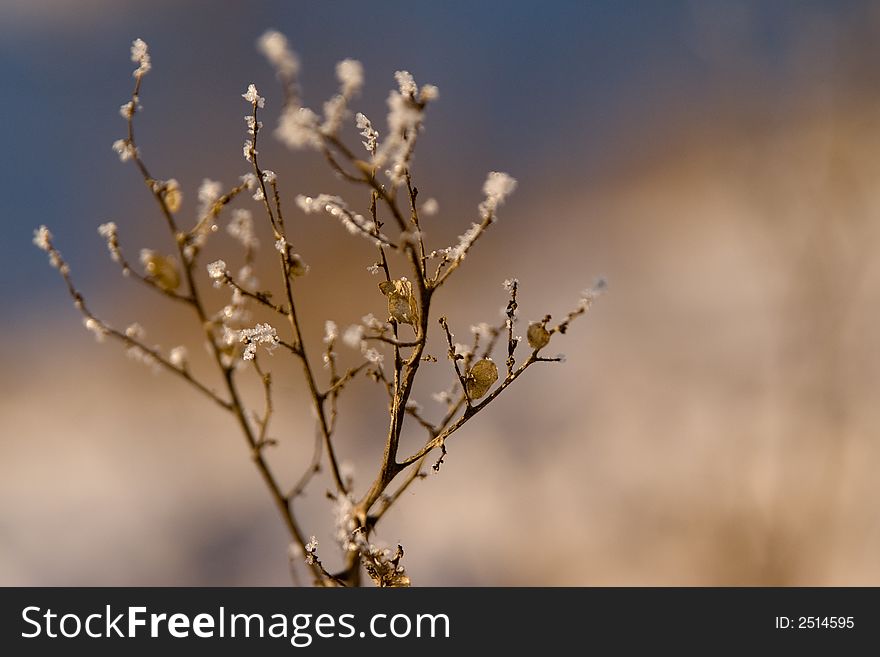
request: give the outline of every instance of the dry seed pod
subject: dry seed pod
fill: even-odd
[[[168,291],[174,291],[179,287],[180,281],[180,277],[174,260],[169,256],[163,256],[153,251],[144,250],[141,255],[141,259],[147,275],[162,289]]]
[[[478,399],[484,396],[495,382],[498,380],[498,371],[497,367],[491,359],[485,358],[475,363],[468,372],[466,378],[466,390],[469,399]]]
[[[536,350],[542,348],[548,344],[550,340],[550,334],[542,322],[533,322],[528,325],[527,336],[528,342],[531,348]]]
[[[379,282],[379,289],[388,299],[389,321],[394,320],[400,324],[409,324],[416,327],[419,319],[418,306],[413,294],[412,283],[405,278],[397,280]]]

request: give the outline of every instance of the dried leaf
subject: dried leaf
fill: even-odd
[[[416,327],[419,320],[419,314],[418,305],[413,294],[413,285],[406,277],[397,280],[379,282],[379,289],[388,299],[388,309],[390,317],[389,321],[394,320],[400,324],[409,324]]]
[[[490,359],[484,358],[475,363],[468,372],[466,378],[466,386],[468,397],[473,400],[483,397],[498,379],[498,369],[494,362]]]
[[[533,322],[528,325],[527,336],[528,342],[531,348],[536,350],[542,348],[548,344],[550,340],[550,334],[543,322]]]
[[[174,213],[178,212],[182,204],[182,192],[179,185],[176,180],[169,180],[163,191],[163,196],[165,204],[170,213]]]
[[[153,252],[149,252],[144,255],[142,259],[147,275],[161,288],[167,291],[174,291],[179,287],[180,281],[180,277],[174,260],[170,256],[166,257]]]
[[[299,255],[294,253],[289,256],[289,271],[291,276],[295,278],[304,276],[308,273],[310,269],[309,265],[305,263]]]

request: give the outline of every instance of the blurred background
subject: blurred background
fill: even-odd
[[[452,439],[442,472],[415,483],[378,529],[381,539],[404,544],[409,574],[420,585],[880,585],[880,434],[878,321],[880,294],[880,6],[867,2],[275,2],[3,0],[0,4],[0,104],[4,133],[0,293],[0,585],[285,585],[290,583],[287,537],[234,424],[184,384],[127,359],[118,344],[95,344],[31,234],[47,223],[95,312],[120,327],[139,320],[152,343],[203,352],[190,316],[119,276],[95,228],[109,219],[119,223],[122,246],[133,260],[141,247],[170,250],[164,227],[133,165],[120,163],[109,145],[125,133],[118,109],[132,89],[129,43],[138,36],[150,43],[154,70],[144,79],[137,140],[154,176],[179,179],[185,194],[181,218],[195,219],[197,186],[206,176],[232,185],[245,170],[242,91],[253,81],[267,98],[266,125],[273,127],[281,98],[271,70],[254,48],[255,40],[267,27],[284,31],[301,58],[305,104],[317,109],[334,91],[333,65],[347,56],[364,62],[367,86],[353,109],[367,113],[381,132],[394,70],[404,68],[440,89],[417,150],[413,174],[423,198],[438,198],[441,212],[424,225],[432,248],[448,245],[473,221],[487,170],[509,171],[521,183],[492,228],[435,302],[460,335],[478,321],[497,321],[506,277],[520,278],[522,318],[564,314],[599,274],[608,277],[612,291],[550,349],[567,353],[567,363],[536,368]],[[302,216],[291,202],[296,194],[340,191],[365,211],[365,193],[338,183],[317,154],[292,152],[264,138],[260,161],[278,173],[300,252],[313,269],[299,287],[314,352],[329,318],[344,326],[385,306],[366,268],[375,252],[321,216]],[[345,392],[338,444],[361,493],[375,474],[384,435],[383,395],[370,381],[360,381]],[[272,362],[279,412],[271,461],[281,477],[293,482],[309,459],[313,424],[296,374],[280,353]],[[318,478],[299,507],[305,531],[318,535],[325,563],[337,564],[327,480]],[[431,368],[414,395],[434,418],[442,411],[430,396],[450,383],[447,361]],[[226,254],[233,244],[223,235],[204,260]],[[424,439],[416,426],[405,438],[405,452]]]

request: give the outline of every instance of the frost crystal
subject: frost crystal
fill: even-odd
[[[243,185],[249,190],[255,190],[253,196],[253,200],[261,201],[265,198],[257,177],[253,172],[248,172],[240,177]]]
[[[248,134],[252,135],[256,134],[257,131],[262,128],[262,122],[256,121],[253,115],[246,115],[244,117],[248,130],[247,129]]]
[[[346,97],[350,97],[359,92],[363,84],[363,67],[360,61],[350,59],[346,59],[336,64],[336,75],[341,85],[341,94]]]
[[[436,215],[439,210],[439,204],[437,200],[433,198],[429,198],[421,205],[420,211],[423,215],[427,216],[431,216]]]
[[[130,345],[126,351],[128,357],[149,367],[156,373],[160,370],[160,365],[155,356],[151,353],[139,345]]]
[[[235,209],[232,214],[232,218],[227,228],[227,232],[242,244],[245,249],[255,249],[260,244],[254,233],[252,213],[245,209]]]
[[[108,241],[116,237],[117,231],[117,225],[111,221],[99,225],[98,230],[99,235]]]
[[[182,368],[186,365],[188,355],[187,350],[183,345],[172,348],[169,354],[169,360],[175,367]]]
[[[383,363],[384,356],[375,349],[371,347],[367,347],[366,343],[362,341],[361,346],[362,354],[366,360],[375,365]]]
[[[358,550],[358,546],[354,539],[353,533],[357,527],[353,513],[355,504],[353,500],[349,495],[342,493],[338,493],[335,498],[334,513],[336,532],[336,538],[344,552],[353,552]]]
[[[257,42],[258,50],[263,54],[278,73],[286,77],[290,77],[296,75],[299,70],[299,62],[296,54],[289,49],[288,40],[284,35],[277,31],[273,30],[269,30],[260,37]]]
[[[370,120],[362,113],[356,113],[356,127],[361,131],[359,134],[366,139],[362,143],[366,150],[372,154],[375,154],[378,142],[379,132],[374,129]]]
[[[198,191],[198,199],[200,203],[200,207],[199,214],[204,216],[210,213],[214,205],[220,198],[222,194],[222,183],[205,178],[202,182]]]
[[[347,59],[338,63],[336,67],[336,76],[340,83],[340,93],[333,97],[324,104],[324,122],[321,128],[321,132],[326,135],[335,135],[348,113],[348,101],[361,90],[363,82],[363,66],[358,60]]]
[[[464,259],[467,252],[479,236],[483,230],[480,224],[474,223],[466,232],[459,236],[459,241],[457,245],[448,250],[448,255],[451,259],[456,260]]]
[[[579,308],[583,311],[589,310],[595,298],[606,292],[608,287],[607,279],[599,277],[595,282],[592,287],[582,291],[581,294],[581,298],[579,301]]]
[[[412,75],[407,71],[396,71],[394,75],[399,87],[400,93],[405,96],[414,96],[419,91]]]
[[[486,197],[479,207],[480,214],[483,219],[487,219],[493,216],[496,210],[515,189],[517,185],[517,181],[507,174],[499,172],[490,172],[483,186],[483,192]]]
[[[307,147],[320,148],[322,143],[321,137],[318,128],[318,116],[308,108],[291,106],[284,110],[275,133],[276,137],[291,148],[302,148]]]
[[[435,86],[428,85],[420,96],[412,74],[406,71],[396,71],[395,76],[399,89],[390,91],[387,101],[389,112],[387,118],[389,132],[388,136],[374,154],[373,166],[388,166],[386,172],[393,185],[397,186],[403,183],[414,150],[416,137],[421,125],[425,103],[439,94]]]
[[[305,545],[306,557],[306,562],[310,565],[316,564],[316,553],[318,546],[318,541],[315,536],[311,536],[310,541]]]
[[[364,333],[364,327],[359,324],[355,324],[349,326],[344,333],[342,340],[349,347],[355,349],[359,348],[362,342]]]
[[[252,140],[249,139],[244,141],[243,148],[243,155],[245,159],[249,162],[253,162],[253,156],[259,153],[254,149],[254,144]]]
[[[125,329],[125,335],[130,338],[136,340],[142,340],[146,335],[145,331],[141,325],[137,323],[133,323]]]
[[[44,225],[42,225],[34,231],[34,235],[33,242],[37,247],[46,252],[50,251],[52,235],[48,228]]]
[[[499,203],[503,202],[506,197],[515,190],[517,183],[512,177],[505,173],[497,172],[490,172],[484,185],[483,191],[487,198]]]
[[[402,183],[406,166],[411,156],[414,145],[414,139],[422,118],[422,110],[412,101],[411,96],[392,90],[387,100],[389,111],[387,118],[389,133],[388,137],[377,151],[373,161],[376,166],[382,166],[389,161],[389,175],[395,184]]]
[[[52,247],[52,234],[46,226],[41,226],[34,231],[34,244],[41,250],[49,254],[49,264],[57,269],[65,276],[70,273],[70,270],[65,262],[61,259],[61,255]]]
[[[131,60],[138,64],[138,68],[133,71],[133,76],[139,78],[151,70],[151,61],[147,44],[139,38],[133,41],[131,49]]]
[[[324,121],[320,129],[321,133],[325,135],[335,135],[342,123],[347,113],[347,104],[346,97],[339,93],[324,103]]]
[[[265,98],[260,96],[254,84],[249,84],[246,92],[241,96],[249,103],[258,108],[263,108],[265,103]]]
[[[238,288],[234,288],[232,292],[230,303],[225,306],[216,316],[222,324],[229,321],[240,322],[249,319],[250,315],[246,307],[246,298]],[[250,267],[243,267],[238,274],[242,285],[248,285],[252,287],[256,280],[251,278]]]
[[[333,342],[338,338],[338,328],[335,322],[331,320],[327,320],[325,323],[325,336],[323,340],[325,344],[329,345]]]
[[[266,346],[267,351],[271,352],[278,345],[279,341],[276,330],[272,326],[267,323],[257,324],[253,329],[243,329],[238,332],[239,342],[245,343],[245,348],[243,354],[243,360],[254,360],[257,345],[262,344]]]
[[[228,274],[227,266],[224,260],[217,260],[207,265],[207,269],[209,276],[214,282],[214,287],[220,287],[223,281]]]
[[[83,323],[86,329],[93,333],[97,342],[103,342],[107,333],[106,329],[96,320],[90,317],[83,319]]]
[[[470,329],[473,334],[479,336],[480,339],[488,339],[492,337],[492,328],[487,322],[482,322],[478,324],[471,326]]]
[[[298,195],[295,200],[299,208],[306,214],[325,212],[329,215],[338,219],[351,234],[360,234],[367,238],[374,239],[373,233],[375,229],[375,224],[361,215],[351,211],[343,199],[339,197],[325,194],[321,194],[316,197]]]
[[[137,152],[136,148],[126,139],[118,139],[113,143],[112,148],[119,155],[120,161],[125,162],[136,156]]]
[[[419,95],[419,100],[423,103],[435,101],[439,96],[439,89],[434,85],[430,84],[422,85]]]
[[[370,313],[362,317],[362,322],[364,326],[370,329],[379,331],[383,331],[387,326],[387,325],[380,321],[371,313]]]

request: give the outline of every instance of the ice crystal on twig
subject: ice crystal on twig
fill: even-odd
[[[297,56],[289,47],[287,38],[280,32],[273,30],[269,30],[262,35],[257,42],[259,51],[263,54],[280,75],[287,77],[295,76],[298,73],[300,64]]]
[[[261,96],[259,94],[254,84],[249,84],[249,85],[246,91],[242,96],[247,102],[258,108],[263,108],[265,104],[265,99]]]
[[[252,328],[239,330],[239,342],[244,343],[245,347],[242,356],[243,360],[254,360],[256,353],[256,349],[258,345],[264,345],[269,352],[272,352],[279,342],[276,329],[267,323],[261,323]]]
[[[362,64],[350,58],[336,64],[337,92],[323,103],[320,114],[302,104],[299,87],[299,60],[282,33],[269,30],[256,43],[275,70],[283,93],[275,136],[288,147],[318,150],[337,177],[363,191],[362,196],[342,198],[348,192],[295,197],[298,208],[307,215],[320,213],[338,220],[347,231],[368,240],[362,266],[379,278],[358,303],[365,305],[361,321],[341,331],[334,320],[324,320],[322,345],[315,356],[316,334],[301,303],[299,278],[310,269],[295,251],[308,231],[292,222],[277,173],[263,167],[261,111],[267,104],[253,83],[240,95],[250,105],[242,151],[249,168],[232,188],[205,177],[196,192],[195,217],[182,217],[183,190],[175,178],[152,177],[134,138],[144,75],[152,69],[150,53],[141,38],[132,43],[131,58],[137,65],[133,92],[119,110],[129,129],[112,147],[123,162],[132,160],[171,235],[161,250],[140,249],[141,269],[126,260],[116,222],[103,222],[97,229],[122,273],[193,313],[222,388],[214,391],[183,343],[168,349],[145,343],[146,331],[137,321],[119,330],[94,314],[73,282],[69,268],[44,225],[35,230],[33,240],[59,272],[85,326],[98,341],[116,340],[131,358],[188,384],[232,416],[291,536],[291,557],[303,557],[316,585],[358,585],[364,572],[378,586],[409,586],[401,546],[388,547],[375,540],[377,524],[409,486],[445,463],[450,438],[536,363],[563,362],[564,356],[545,357],[545,349],[593,304],[607,286],[601,280],[583,292],[577,305],[555,324],[549,314],[529,323],[522,339],[518,309],[519,281],[510,278],[503,283],[508,296],[500,323],[475,322],[458,342],[446,317],[440,319],[449,366],[446,372],[451,385],[431,397],[445,406],[441,418],[431,419],[412,394],[421,365],[440,361],[434,348],[437,294],[497,218],[498,210],[518,185],[510,175],[493,170],[486,177],[476,215],[462,225],[457,244],[430,248],[424,220],[438,214],[438,201],[422,197],[411,168],[419,136],[424,127],[427,106],[440,96],[436,85],[418,85],[410,71],[398,70],[387,98],[387,126],[381,135],[366,114],[355,112],[354,124],[367,155],[346,145],[344,129],[365,80]],[[279,393],[290,388],[275,381],[284,372],[257,355],[260,347],[271,353],[279,349],[299,363],[315,424],[316,438],[310,463],[295,485],[286,488],[267,455],[283,434],[273,426]],[[362,375],[379,385],[388,414],[382,456],[372,483],[359,492],[341,453],[338,425],[340,395]],[[336,538],[343,552],[343,569],[331,574],[318,558],[318,539],[303,531],[292,501],[305,495],[311,481],[325,466],[334,506]],[[207,264],[199,258],[208,248],[230,247],[229,239],[208,246],[208,238],[224,225],[235,247]],[[424,443],[406,455],[400,439],[412,421],[427,433]],[[258,255],[258,230],[265,230],[274,248]],[[280,272],[267,288],[260,288],[256,272]],[[239,194],[252,197],[258,210],[233,204]],[[501,372],[492,357],[500,352],[505,361]],[[335,353],[339,340],[353,352]],[[245,389],[242,377],[250,377],[255,390]]]
[[[141,39],[139,38],[133,41],[131,49],[131,60],[138,64],[138,68],[133,71],[133,77],[140,78],[151,70],[151,59],[148,50],[148,45]]]

